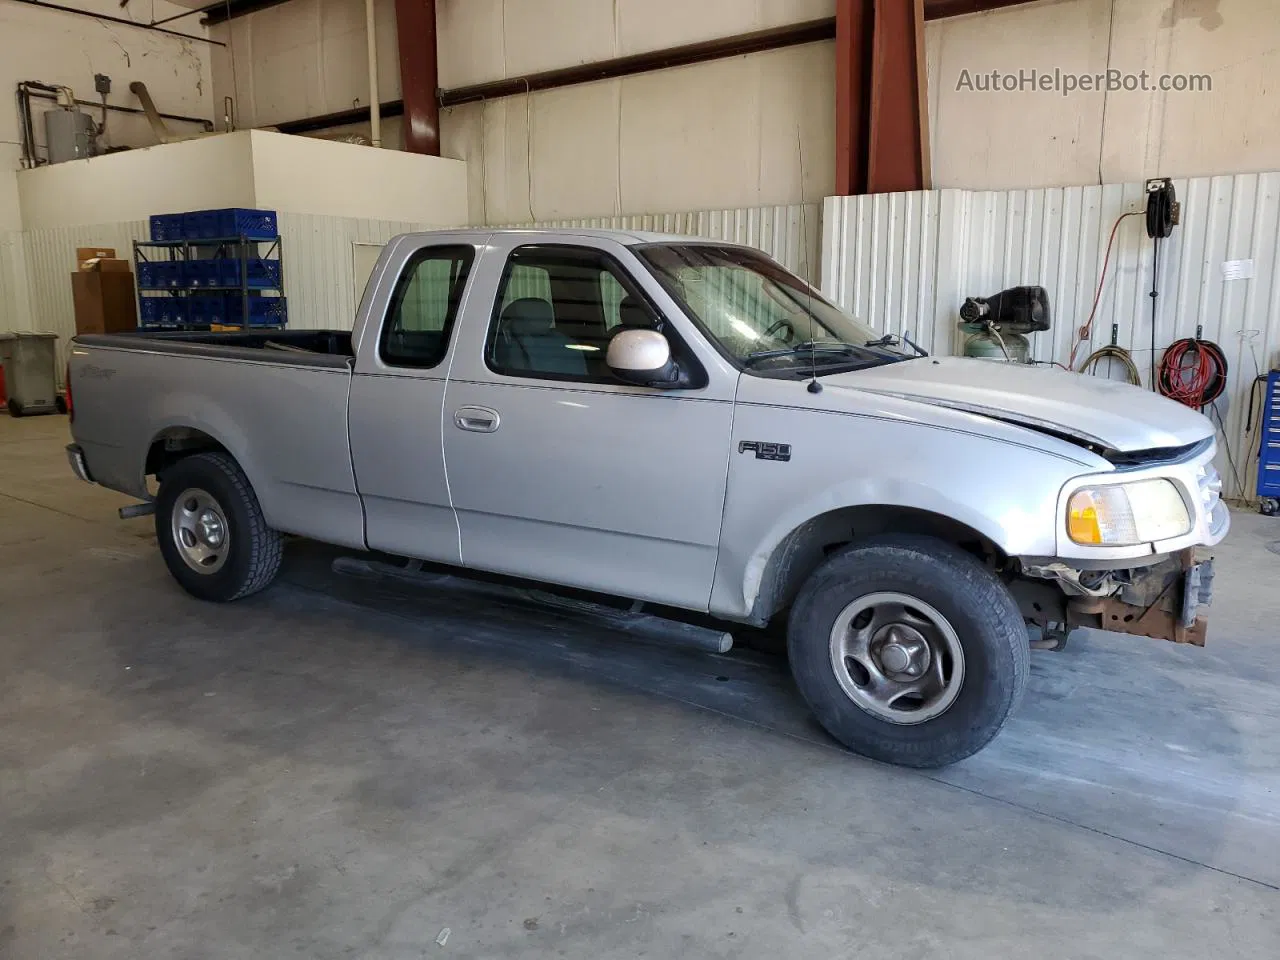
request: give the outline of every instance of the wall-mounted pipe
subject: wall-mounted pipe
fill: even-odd
[[[212,120],[185,115],[178,115],[162,112],[158,115],[166,120],[203,126],[206,132],[213,132],[215,125]],[[112,112],[145,115],[145,111],[139,108],[129,106],[107,103],[106,109]],[[50,100],[56,99],[56,94],[45,93],[34,89],[28,92],[30,96]],[[80,106],[91,107],[102,107],[100,102],[77,98],[75,102]]]
[[[60,86],[36,81],[22,81],[17,84],[17,100],[22,151],[22,166],[29,169],[41,165],[42,161],[37,152],[31,100],[35,98],[58,101]],[[212,121],[195,117],[163,113],[158,115],[172,121],[201,125],[206,132],[214,129]],[[144,114],[143,110],[123,105],[105,104],[105,110],[119,113]],[[73,97],[75,105],[101,108],[104,104]]]
[[[175,138],[172,132],[168,129],[160,115],[144,82],[136,81],[130,83],[129,89],[139,100],[153,132],[160,144],[172,142]]]
[[[380,105],[378,87],[378,65],[374,0],[365,0],[366,32],[368,56],[369,110],[371,133],[371,145],[376,148],[382,147]]]

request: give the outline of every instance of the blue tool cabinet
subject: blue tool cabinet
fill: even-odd
[[[1280,511],[1280,371],[1272,371],[1267,378],[1260,427],[1261,436],[1257,483],[1257,496],[1262,499],[1262,511],[1270,515]]]

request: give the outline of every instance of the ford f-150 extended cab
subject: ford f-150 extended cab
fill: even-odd
[[[486,230],[402,235],[387,245],[366,287],[353,330],[78,336],[71,353],[72,467],[83,478],[153,503],[160,549],[174,578],[196,597],[229,602],[266,587],[278,572],[284,534],[674,607],[756,627],[785,621],[790,665],[799,690],[827,731],[856,752],[897,763],[935,767],[970,755],[994,738],[1025,690],[1032,622],[1053,638],[1082,625],[1202,645],[1212,566],[1202,552],[1226,536],[1229,520],[1214,465],[1214,431],[1206,417],[1140,388],[1072,373],[990,361],[936,357],[854,320],[762,253],[730,244],[640,233]]]

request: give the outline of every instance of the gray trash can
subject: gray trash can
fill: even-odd
[[[58,393],[56,383],[56,334],[45,333],[18,332],[14,333],[0,333],[0,361],[3,365],[5,387],[10,415],[17,417],[30,414],[66,412],[65,398]]]

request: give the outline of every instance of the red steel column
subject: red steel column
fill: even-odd
[[[927,190],[929,181],[927,137],[927,81],[924,57],[924,21],[923,0],[877,0],[872,45],[870,119],[867,173],[867,194]]]
[[[836,191],[839,196],[866,193],[869,82],[869,53],[873,19],[873,0],[836,0]]]
[[[929,179],[926,89],[923,31],[925,0],[836,0],[836,189],[840,196],[927,189]]]
[[[435,0],[395,0],[402,97],[404,107],[403,118],[404,149],[409,152],[439,156],[440,152],[439,107],[437,96],[438,70]]]

